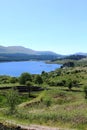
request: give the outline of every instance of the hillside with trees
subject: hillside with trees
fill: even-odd
[[[4,120],[4,124],[5,126],[5,121],[9,120],[13,120],[13,122],[17,122],[19,124],[23,123],[28,125],[28,123],[33,124],[39,124],[66,129],[66,128],[79,130],[87,130],[87,78],[87,66],[82,64],[80,64],[79,60],[77,61],[79,65],[75,64],[73,65],[69,63],[68,65],[54,71],[48,73],[44,71],[39,75],[35,74],[26,73],[22,73],[19,77],[13,77],[2,75],[4,76],[0,76],[0,118],[2,118],[2,124]],[[11,126],[13,127],[13,124],[9,124]]]
[[[63,56],[50,51],[37,51],[27,48],[20,46],[7,46],[9,47],[0,46],[0,62],[7,61],[20,61],[35,60],[53,60],[57,58]]]

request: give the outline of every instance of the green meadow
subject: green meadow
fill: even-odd
[[[21,74],[21,76],[17,78],[8,76],[0,76],[0,88],[9,87],[11,88],[9,89],[0,89],[0,118],[1,122],[10,121],[16,122],[20,124],[27,124],[25,125],[32,124],[36,124],[48,126],[61,128],[65,128],[77,130],[87,130],[87,66],[82,64],[79,60],[78,64],[75,62],[76,63],[74,67],[64,67],[51,72],[47,73],[43,71],[41,75],[37,75],[25,74],[26,75]],[[18,88],[14,89],[17,86],[21,86],[26,87],[27,85],[27,91],[20,92],[20,91],[16,89]],[[33,89],[34,86],[42,88],[40,91],[36,90]],[[12,94],[13,95],[15,96],[13,98]],[[14,104],[16,105],[11,105]]]

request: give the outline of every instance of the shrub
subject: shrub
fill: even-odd
[[[15,83],[19,80],[15,77],[11,77],[10,79],[10,83]]]
[[[47,108],[48,107],[51,105],[51,99],[49,98],[45,98],[43,101]]]
[[[23,72],[19,78],[19,83],[22,84],[26,84],[26,81],[32,81],[32,79],[31,74],[30,74],[26,72],[24,74]]]
[[[40,84],[44,83],[43,82],[42,77],[40,75],[36,75],[35,83]]]
[[[30,97],[32,84],[30,81],[26,81],[26,85],[28,88],[28,97]]]
[[[19,98],[17,90],[15,90],[11,89],[7,94],[6,96],[7,98],[7,104],[9,108],[9,112],[12,114],[16,111],[16,107],[19,101]]]
[[[84,87],[85,98],[87,99],[87,86]]]

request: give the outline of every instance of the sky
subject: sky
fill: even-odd
[[[59,54],[72,54],[78,52],[87,52],[87,0],[0,0],[0,45],[5,46],[22,46],[27,47],[34,50],[41,51],[53,51]]]

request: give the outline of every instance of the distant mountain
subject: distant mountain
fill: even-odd
[[[55,55],[62,56],[59,54],[55,53],[51,51],[37,51],[37,54],[42,55]]]
[[[50,51],[37,51],[27,48],[20,46],[7,46],[9,47],[0,46],[0,59],[1,63],[3,61],[19,61],[34,60],[53,60],[61,57],[63,56]]]
[[[87,53],[79,52],[74,55],[80,55],[87,56]]]
[[[72,55],[70,55],[63,58],[61,59],[65,59],[76,60],[80,60],[87,57],[86,55],[76,54]]]
[[[0,46],[0,53],[20,53],[34,55],[59,55],[55,53],[50,51],[37,51],[27,48],[20,46],[7,46],[9,47]],[[61,56],[61,55],[60,54],[60,56]]]
[[[20,46],[7,46],[9,47],[0,46],[0,53],[18,53],[31,54],[36,54],[36,52],[34,50],[30,49]]]

